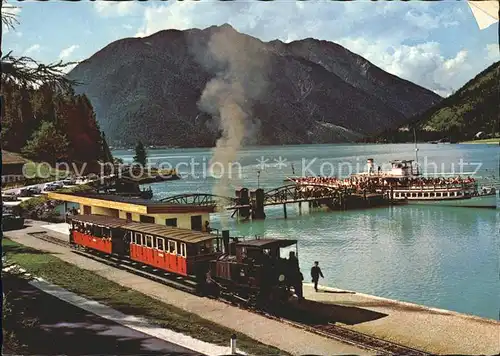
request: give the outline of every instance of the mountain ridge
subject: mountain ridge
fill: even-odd
[[[500,99],[500,85],[498,81],[500,77],[500,60],[477,74],[454,93],[426,111],[411,118],[405,123],[392,130],[381,133],[375,140],[386,140],[392,142],[412,141],[413,129],[417,132],[420,140],[436,140],[447,138],[453,141],[473,140],[478,133],[483,132],[485,136],[495,137],[500,135],[499,116],[500,108],[498,103]]]
[[[204,29],[164,30],[143,38],[124,38],[109,44],[75,67],[67,76],[82,83],[76,91],[86,94],[92,102],[100,125],[110,140],[119,144],[132,144],[138,140],[157,145],[194,146],[212,146],[220,134],[217,121],[196,106],[207,83],[228,65],[216,61],[207,51],[210,40],[215,33],[226,34],[237,47],[244,43],[255,47],[267,57],[269,76],[268,89],[264,96],[252,104],[252,118],[259,122],[253,144],[279,144],[347,142],[383,131],[438,103],[442,98],[433,92],[385,72],[365,59],[332,42],[309,39],[286,43],[276,40],[266,42],[238,32],[227,24]]]

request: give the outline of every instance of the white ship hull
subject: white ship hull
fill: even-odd
[[[459,207],[480,208],[491,208],[496,209],[499,205],[499,199],[496,194],[490,194],[488,195],[481,195],[473,197],[465,198],[441,199],[420,199],[410,198],[406,199],[406,203],[411,204],[426,205],[449,206]]]

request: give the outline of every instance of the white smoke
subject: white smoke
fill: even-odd
[[[213,194],[223,196],[234,196],[233,187],[236,178],[230,167],[237,161],[238,152],[246,140],[254,134],[257,120],[252,114],[252,106],[264,93],[267,87],[268,57],[262,43],[252,38],[239,34],[228,26],[222,26],[213,32],[208,44],[208,51],[219,70],[216,76],[208,82],[202,94],[198,104],[200,109],[210,114],[218,120],[222,135],[216,144],[210,164],[214,169],[213,174],[220,178],[213,187]],[[222,216],[221,221],[224,227],[226,223]]]

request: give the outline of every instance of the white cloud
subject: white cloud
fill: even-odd
[[[473,72],[474,68],[470,63],[471,59],[466,50],[461,50],[451,57],[447,58],[442,54],[441,45],[436,42],[427,42],[411,46],[407,45],[403,45],[387,47],[380,43],[372,43],[362,38],[348,39],[339,40],[340,44],[352,51],[361,55],[373,63],[390,73],[424,87],[444,96],[448,95],[477,73]]]
[[[385,70],[443,95],[447,95],[458,88],[488,65],[486,58],[475,62],[468,53],[474,53],[473,49],[464,49],[457,45],[456,31],[462,30],[459,25],[468,19],[467,4],[455,3],[403,2],[328,2],[312,0],[305,3],[288,1],[267,3],[257,2],[177,2],[150,6],[145,9],[143,22],[135,36],[144,37],[164,29],[180,29],[201,28],[228,23],[237,30],[267,41],[278,39],[288,42],[309,37],[335,42],[364,57]],[[433,32],[440,33],[442,45],[432,41],[430,36]]]
[[[24,55],[28,55],[27,56],[34,54],[39,53],[41,49],[41,46],[39,44],[35,44],[31,46],[24,51]]]
[[[130,15],[135,13],[140,10],[141,6],[137,1],[106,1],[100,0],[94,2],[94,7],[98,14],[103,17],[117,17]]]
[[[495,62],[500,60],[499,45],[497,44],[488,44],[486,47],[486,51],[487,53],[486,58],[488,61]]]
[[[71,46],[62,50],[59,55],[59,59],[63,60],[66,59],[72,55],[75,50],[79,48],[79,45],[71,45]]]

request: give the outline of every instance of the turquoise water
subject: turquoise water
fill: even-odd
[[[288,208],[288,219],[284,219],[282,206],[266,208],[267,219],[263,221],[240,223],[228,217],[228,227],[233,235],[246,236],[260,235],[270,237],[279,236],[298,240],[300,265],[306,277],[313,261],[318,260],[324,272],[327,285],[480,316],[498,320],[500,308],[500,210],[423,206],[399,206],[347,212],[309,212],[305,208],[300,216],[297,207],[291,204]],[[243,186],[255,189],[258,184],[265,189],[281,186],[285,177],[292,174],[292,162],[296,174],[343,175],[350,173],[349,169],[362,171],[367,158],[372,158],[385,169],[388,161],[395,159],[414,159],[415,153],[413,145],[317,145],[246,148],[239,153],[240,168],[233,165],[232,184],[227,187],[227,195],[234,195],[234,189]],[[429,172],[469,172],[486,184],[498,183],[500,152],[499,145],[419,145],[419,161],[422,170]],[[183,163],[178,169],[185,178],[179,181],[164,182],[151,185],[156,198],[191,192],[211,193],[214,184],[219,180],[202,173],[208,169],[211,153],[209,149],[172,149],[168,150],[150,150],[149,155],[151,163],[162,163],[165,168]],[[114,151],[114,155],[131,162],[134,153],[129,151]],[[211,218],[213,227],[221,228],[221,217],[214,214]],[[268,159],[268,166],[259,166],[257,159]]]

